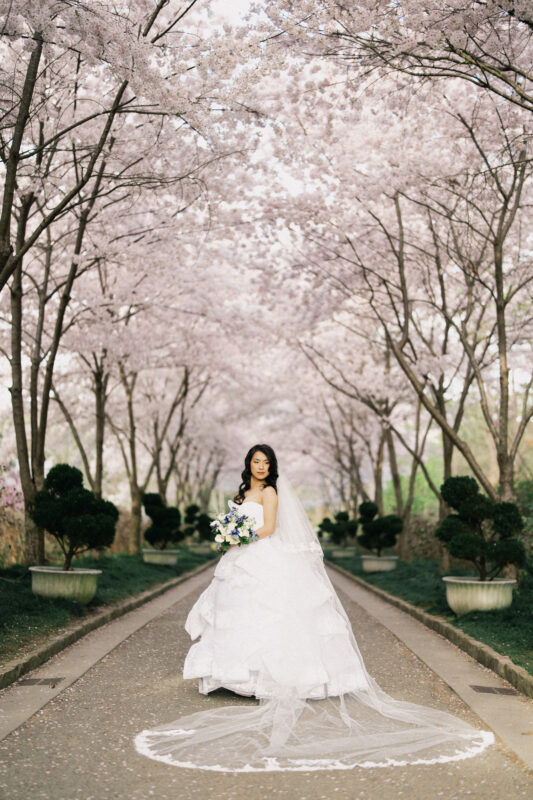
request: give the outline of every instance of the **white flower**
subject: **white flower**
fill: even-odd
[[[216,542],[223,542],[224,540],[224,539],[223,535],[219,534],[216,534],[215,539]]]

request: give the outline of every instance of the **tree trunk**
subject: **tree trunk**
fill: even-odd
[[[507,335],[505,311],[506,307],[506,301],[503,277],[503,243],[498,235],[494,248],[496,295],[496,315],[498,350],[499,378],[499,399],[497,457],[499,469],[499,495],[502,500],[512,500],[514,496],[513,475],[513,465],[509,453],[509,369],[507,355]]]
[[[96,450],[95,457],[94,488],[94,493],[98,498],[102,498],[103,470],[103,454],[105,431],[105,416],[106,394],[108,375],[103,376],[103,369],[100,368],[93,372],[94,382],[95,406],[95,421],[96,425],[95,438],[95,446]]]
[[[399,473],[397,460],[393,437],[391,430],[387,427],[385,435],[389,458],[389,463],[395,496],[396,514],[399,516],[403,516],[403,498],[400,474]]]
[[[34,36],[35,45],[29,60],[15,125],[8,155],[7,154],[2,205],[0,217],[0,289],[4,287],[14,270],[10,268],[9,262],[13,260],[12,256],[13,250],[10,237],[12,215],[17,179],[17,172],[20,159],[20,150],[29,116],[32,99],[37,79],[40,61],[43,48],[43,39],[40,33],[36,32]]]
[[[499,481],[500,499],[503,501],[515,502],[516,498],[514,486],[514,466],[512,458],[507,454],[501,457],[498,457],[499,473]]]
[[[442,434],[443,462],[443,481],[452,476],[452,461],[454,444],[443,429]],[[441,544],[439,544],[439,571],[443,574],[449,571],[451,567],[451,561],[450,556],[446,548]],[[443,520],[445,516],[450,513],[450,509],[441,497],[439,501],[439,522]]]
[[[32,504],[25,494],[24,499],[25,504],[24,523],[25,536],[24,543],[24,559],[26,566],[43,564],[45,559],[44,546],[44,531],[36,525],[30,516],[30,512]]]
[[[138,486],[130,485],[131,499],[131,522],[129,540],[129,554],[136,555],[140,554],[141,544],[142,512],[142,506],[141,493]]]
[[[399,536],[399,544],[398,553],[401,560],[406,561],[410,560],[409,536],[410,530],[410,525],[411,509],[406,507],[402,518],[403,520],[403,529]]]
[[[36,486],[35,478],[30,461],[27,435],[26,431],[23,389],[22,354],[22,263],[20,263],[14,273],[11,288],[11,362],[12,384],[10,388],[12,411],[19,468],[25,510],[24,517],[24,559],[26,564],[31,565],[43,563],[44,559],[44,532],[36,526],[30,516],[33,505],[33,499],[37,488],[42,488],[42,474],[39,475],[40,485]]]
[[[382,432],[379,443],[374,468],[374,474],[375,492],[374,501],[378,507],[378,515],[383,516],[383,466],[384,456],[385,432]]]
[[[159,459],[156,464],[156,480],[158,489],[158,493],[164,505],[167,505],[167,492],[168,484],[163,478],[160,461]]]
[[[442,428],[442,447],[443,469],[443,482],[452,476],[452,462],[454,445],[450,438]],[[442,498],[440,498],[439,505],[439,523],[451,511]]]

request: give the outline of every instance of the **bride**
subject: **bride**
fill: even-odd
[[[214,706],[138,734],[134,742],[138,751],[154,759],[179,766],[224,771],[309,770],[439,763],[467,758],[483,751],[495,739],[490,732],[477,730],[446,712],[394,699],[382,691],[366,670],[348,618],[324,568],[322,549],[300,502],[285,478],[278,475],[277,459],[271,446],[261,444],[253,446],[246,455],[241,484],[232,506],[254,520],[259,540],[247,545],[231,547],[218,562],[212,581],[191,609],[185,627],[194,642],[185,658],[183,678],[199,680],[199,692],[205,695],[221,687],[253,699],[228,706]]]

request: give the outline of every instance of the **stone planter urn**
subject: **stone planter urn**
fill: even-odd
[[[37,595],[55,598],[59,597],[74,600],[81,604],[87,604],[94,596],[97,589],[98,577],[103,570],[84,568],[73,568],[65,570],[58,566],[33,566],[29,568],[32,574],[32,592]]]
[[[385,555],[381,556],[373,555],[361,555],[363,571],[369,573],[390,571],[396,568],[399,557],[394,555]]]
[[[347,558],[352,557],[357,553],[357,548],[352,546],[348,546],[344,548],[337,547],[332,550],[332,556],[335,558]]]
[[[496,578],[490,581],[481,581],[476,578],[446,576],[442,578],[446,585],[446,599],[448,604],[458,617],[474,610],[485,611],[507,608],[512,604],[512,593],[516,583],[515,579]]]
[[[198,554],[204,554],[208,552],[212,549],[212,542],[207,541],[201,543],[195,542],[191,544],[188,548],[190,552]]]
[[[162,550],[147,548],[142,548],[143,561],[146,563],[171,566],[175,566],[178,563],[179,549],[173,549],[167,548]]]

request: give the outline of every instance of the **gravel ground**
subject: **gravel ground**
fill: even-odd
[[[189,609],[201,590],[196,591],[135,633],[0,744],[0,799],[5,800],[148,800],[199,800],[262,799],[267,793],[280,800],[421,800],[468,798],[475,800],[514,800],[533,797],[533,777],[516,757],[499,743],[476,758],[448,764],[324,772],[228,774],[172,767],[137,754],[132,743],[136,732],[216,703],[250,703],[222,689],[206,698],[198,693],[195,681],[181,680],[182,663],[191,642],[183,627]],[[381,686],[393,696],[451,711],[476,726],[484,727],[472,711],[416,656],[358,606],[340,593],[368,668]]]

